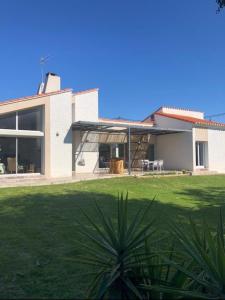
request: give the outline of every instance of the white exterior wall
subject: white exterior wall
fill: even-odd
[[[192,132],[185,132],[183,133],[169,134],[165,135],[157,136],[156,141],[156,159],[162,159],[164,162],[164,168],[168,170],[183,170],[181,169],[189,170],[193,170],[193,153],[194,155],[193,146],[193,139]]]
[[[208,129],[206,128],[193,128],[193,158],[194,170],[198,171],[200,167],[200,170],[203,167],[201,167],[196,166],[196,145],[195,147],[196,142],[203,142],[205,143],[204,152],[204,168],[209,169],[208,154]]]
[[[214,171],[222,172],[223,174],[225,171],[225,131],[224,131],[209,129],[208,132],[208,160],[209,170]]]
[[[80,131],[73,131],[73,170],[77,173],[93,173],[98,169],[99,163],[99,159],[98,142],[94,143],[87,143],[82,144],[82,137]],[[86,133],[83,137],[83,141],[85,141]],[[85,162],[82,165],[81,162]]]
[[[77,173],[91,173],[95,172],[98,167],[99,152],[98,149],[98,143],[92,143],[92,149],[88,149],[86,144],[84,149],[79,131],[74,131],[73,134],[73,160],[72,158],[73,170]],[[73,103],[72,107],[73,111],[73,121],[98,121],[99,114],[98,113],[98,90],[92,90],[86,92],[78,93],[73,95]],[[85,163],[84,165],[80,164],[81,160]]]
[[[204,119],[204,113],[202,112],[195,111],[189,110],[173,108],[163,107],[158,111],[165,113],[179,115],[192,117],[197,118]]]
[[[91,90],[93,91],[74,94],[73,97],[73,103],[74,101],[73,110],[74,108],[73,115],[74,121],[98,121],[98,90]]]
[[[177,129],[181,129],[188,130],[192,129],[192,124],[190,123],[178,120],[163,116],[157,115],[155,115],[155,121],[158,127],[159,126],[163,128]]]
[[[49,144],[50,152],[50,177],[63,177],[72,176],[72,132],[71,128],[72,120],[72,110],[71,106],[72,96],[71,92],[55,95],[50,97],[50,119],[49,123],[50,129],[50,146]]]

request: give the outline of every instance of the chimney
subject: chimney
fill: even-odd
[[[45,83],[41,83],[38,90],[38,94],[53,92],[58,91],[61,89],[61,80],[59,76],[54,73],[50,73],[50,72],[46,74]]]
[[[38,95],[43,93],[44,88],[44,84],[42,81],[39,85],[37,93]]]

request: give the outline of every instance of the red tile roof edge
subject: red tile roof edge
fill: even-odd
[[[212,121],[209,120],[196,118],[187,116],[172,114],[163,113],[159,112],[157,112],[153,115],[157,115],[166,117],[176,119],[182,121],[187,122],[198,125],[206,125],[210,126],[225,127],[225,123],[223,123]]]
[[[67,92],[72,91],[72,89],[66,88],[67,89],[63,89],[58,91],[53,92],[45,93],[29,96],[22,97],[18,98],[11,99],[1,102],[0,100],[0,106],[11,104],[19,102],[32,100],[38,98],[45,97],[58,94]]]
[[[98,88],[94,88],[90,89],[79,91],[73,93],[73,95],[78,95],[92,92],[97,91],[100,89]]]
[[[204,114],[204,112],[196,110],[184,108],[180,108],[171,106],[167,106],[163,105],[159,107],[159,108],[155,110],[150,114],[146,117],[144,118],[142,122],[146,122],[147,120],[151,119],[153,115],[160,112],[160,110],[164,108],[169,109],[175,109],[181,111],[191,112],[195,112]]]

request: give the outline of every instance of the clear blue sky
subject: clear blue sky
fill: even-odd
[[[75,90],[81,90],[96,87],[100,87],[100,115],[107,117],[122,117],[134,119],[142,119],[152,111],[161,105],[167,105],[204,110],[207,114],[225,112],[225,10],[216,15],[216,0],[191,0],[187,1],[177,0],[70,0],[39,1],[31,0],[8,0],[1,1],[0,16],[0,99],[5,99],[35,94],[40,78],[39,58],[44,55],[53,56],[47,65],[46,71],[57,72],[62,78],[63,87],[71,87]]]

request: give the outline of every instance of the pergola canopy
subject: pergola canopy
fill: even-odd
[[[141,124],[141,121],[140,123],[132,122],[114,122],[100,121],[96,122],[92,121],[77,121],[72,124],[72,128],[75,130],[86,131],[103,132],[120,133],[127,133],[129,130],[131,134],[143,134],[162,135],[176,133],[187,132],[191,132],[191,130],[177,129],[168,128],[164,128],[145,123]]]
[[[128,140],[128,171],[131,175],[131,135],[144,135],[148,134],[157,135],[162,135],[176,133],[187,132],[191,132],[191,130],[172,129],[168,128],[163,128],[156,126],[152,123],[136,122],[124,121],[105,121],[99,120],[98,122],[90,121],[80,121],[72,123],[72,129],[81,131],[90,132],[97,132],[101,133],[105,132],[112,133],[120,133],[127,134]]]

